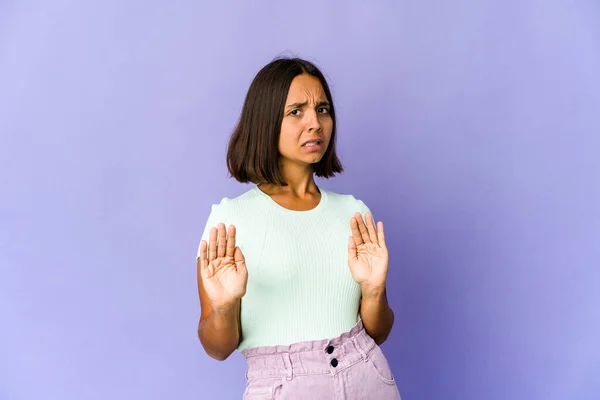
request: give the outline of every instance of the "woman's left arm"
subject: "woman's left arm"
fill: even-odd
[[[390,333],[394,322],[394,315],[393,311],[389,306],[385,286],[383,289],[377,290],[378,289],[371,290],[362,288],[362,297],[359,311],[365,330],[374,340],[379,346],[386,340]]]
[[[371,212],[365,213],[366,225],[361,214],[357,212],[350,221],[352,235],[349,239],[348,248],[348,262],[353,279],[360,285],[362,293],[360,308],[360,315],[365,329],[378,345],[386,340],[391,331],[394,320],[394,315],[387,301],[386,288],[386,282],[389,260],[388,251],[385,240],[383,222],[379,221],[376,228]]]

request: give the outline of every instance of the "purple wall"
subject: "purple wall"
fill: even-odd
[[[404,399],[599,399],[600,391],[600,5],[597,1],[397,2],[219,2],[206,5],[193,1],[148,2],[131,0],[84,2],[1,1],[0,7],[0,399],[239,399],[244,387],[245,361],[237,351],[222,364],[205,355],[196,336],[199,308],[196,285],[196,248],[212,203],[240,194],[249,188],[228,178],[223,155],[253,74],[280,53],[304,56],[322,67],[330,79],[339,114],[339,148],[347,173],[318,185],[363,199],[385,224],[391,252],[389,299],[397,317],[391,336],[384,346]]]

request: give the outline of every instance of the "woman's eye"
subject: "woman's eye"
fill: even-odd
[[[290,115],[294,115],[295,116],[299,115],[300,110],[298,109],[294,109],[296,110],[292,110],[290,113]]]
[[[325,107],[320,107],[322,108],[319,108],[318,112],[319,110],[319,112],[324,114],[329,113],[329,109]]]

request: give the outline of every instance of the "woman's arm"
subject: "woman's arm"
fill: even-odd
[[[366,331],[374,340],[378,345],[382,344],[390,334],[394,321],[394,314],[387,301],[386,289],[380,290],[369,290],[362,288],[362,298],[360,306],[360,316]]]
[[[205,291],[202,283],[202,279],[199,279],[199,292],[201,311],[201,315],[198,327],[198,337],[206,353],[211,357],[220,361],[227,359],[235,350],[239,343],[241,335],[240,315],[241,299],[238,299],[236,303],[217,309],[213,309],[210,300]],[[199,257],[197,262],[200,263]]]
[[[216,360],[223,361],[229,357],[234,352],[238,345],[240,336],[239,331],[239,306],[240,300],[238,300],[238,304],[219,311],[212,310],[208,317],[200,320],[198,327],[198,336],[207,354]]]

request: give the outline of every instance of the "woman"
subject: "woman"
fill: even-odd
[[[198,250],[198,283],[201,311],[198,334],[206,353],[217,360],[225,360],[236,348],[247,360],[245,399],[399,399],[400,395],[388,363],[379,346],[391,332],[394,316],[387,302],[385,286],[388,267],[388,254],[381,220],[376,225],[368,207],[352,195],[338,194],[315,185],[314,175],[328,179],[343,170],[335,149],[336,127],[335,110],[328,85],[323,75],[312,63],[296,58],[275,59],[259,71],[248,91],[238,124],[229,142],[227,163],[230,175],[242,183],[255,183],[250,189],[235,199],[224,198],[212,207]]]

